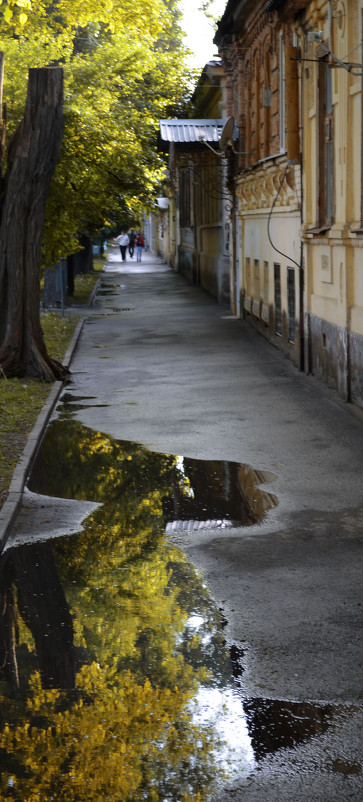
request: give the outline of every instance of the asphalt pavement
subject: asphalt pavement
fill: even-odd
[[[244,321],[236,318],[201,289],[193,286],[158,259],[145,252],[139,265],[134,259],[121,264],[117,248],[112,248],[94,301],[80,335],[71,364],[71,380],[66,390],[80,400],[76,415],[83,424],[121,440],[136,441],[155,451],[199,459],[238,462],[258,477],[257,488],[274,495],[276,503],[260,523],[245,528],[206,528],[195,531],[171,532],[170,536],[200,571],[224,617],[226,638],[239,652],[241,693],[248,699],[270,700],[277,704],[309,704],[317,716],[329,707],[333,723],[322,735],[322,728],[300,743],[284,742],[283,748],[271,750],[254,773],[227,787],[217,802],[231,799],[244,802],[361,800],[363,796],[362,759],[362,639],[363,415],[314,378],[303,374]]]

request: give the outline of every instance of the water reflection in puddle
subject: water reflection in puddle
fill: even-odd
[[[188,521],[253,523],[257,513],[242,491],[241,475],[251,479],[254,499],[258,497],[260,476],[232,463],[201,463],[199,475],[196,461],[150,452],[138,444],[118,442],[73,420],[65,408],[63,416],[52,422],[28,484],[32,493],[93,504],[91,513],[82,522],[82,532],[52,539],[52,522],[49,518],[49,539],[39,543],[37,526],[30,533],[27,515],[22,524],[27,545],[12,547],[11,540],[1,559],[0,749],[2,798],[82,801],[160,800],[167,802],[211,800],[228,779],[247,777],[268,752],[285,746],[286,715],[282,728],[277,709],[263,708],[263,701],[242,701],[232,675],[231,656],[224,639],[222,619],[199,576],[180,551],[166,542],[165,525]],[[333,711],[313,711],[305,711],[302,725],[292,709],[295,725],[289,736],[295,744],[327,728]]]
[[[190,495],[190,484],[174,456],[151,453],[136,444],[120,443],[73,420],[53,420],[29,481],[30,493],[71,500],[98,504],[82,522],[83,532],[38,543],[38,529],[25,531],[30,519],[26,515],[22,524],[28,544],[12,548],[11,540],[2,558],[2,658],[0,755],[2,792],[11,787],[21,800],[38,794],[41,799],[94,800],[209,800],[213,787],[233,771],[246,775],[255,763],[242,706],[233,683],[229,653],[223,635],[220,616],[198,574],[179,551],[165,540],[164,501],[178,483]],[[49,527],[54,526],[46,511]]]
[[[249,466],[233,462],[200,460],[152,452],[137,443],[115,440],[85,427],[80,423],[72,419],[72,413],[80,407],[74,402],[86,400],[65,393],[63,415],[49,426],[45,442],[33,468],[29,488],[39,493],[68,498],[85,498],[99,501],[103,492],[108,492],[113,499],[122,495],[126,486],[132,485],[135,496],[142,498],[145,489],[151,481],[157,492],[164,526],[167,532],[178,530],[234,526],[238,527],[252,525],[263,519],[267,511],[277,505],[276,497],[260,487],[275,478],[272,473],[254,470]],[[109,483],[109,470],[113,478],[112,487]]]

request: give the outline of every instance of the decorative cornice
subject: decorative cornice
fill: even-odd
[[[300,208],[299,195],[299,168],[290,165],[283,181],[286,168],[286,159],[279,159],[279,161],[269,160],[242,174],[237,180],[237,195],[239,202],[239,211],[243,213],[254,210],[270,209],[279,191],[278,208],[285,207],[295,211]]]

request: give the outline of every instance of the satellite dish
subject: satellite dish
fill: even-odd
[[[228,146],[233,145],[233,134],[235,125],[235,121],[233,116],[227,117],[227,119],[223,127],[219,141],[219,147],[221,151],[225,151]]]

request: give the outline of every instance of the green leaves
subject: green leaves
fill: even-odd
[[[91,235],[102,229],[106,221],[114,221],[115,226],[137,221],[148,206],[152,205],[164,165],[155,148],[159,117],[166,116],[189,94],[189,77],[186,70],[179,23],[180,13],[176,0],[62,0],[51,4],[37,0],[20,0],[17,4],[0,7],[0,48],[6,55],[4,96],[8,109],[8,131],[11,136],[22,116],[28,67],[63,64],[65,73],[65,128],[62,151],[47,208],[44,243],[44,261],[47,265],[76,250],[80,232]]]

